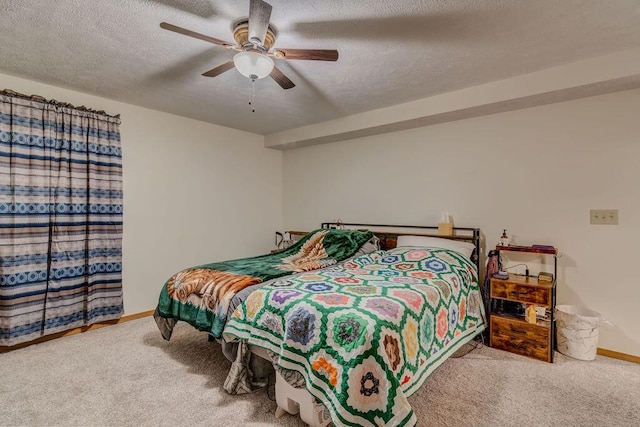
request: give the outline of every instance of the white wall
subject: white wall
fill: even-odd
[[[507,228],[520,244],[553,244],[560,248],[558,302],[582,305],[600,312],[614,324],[613,328],[601,327],[600,347],[640,356],[640,280],[636,270],[640,237],[640,199],[637,188],[640,178],[640,122],[639,118],[640,89],[579,100],[337,143],[285,151],[283,162],[283,225],[290,229],[311,229],[323,221],[339,218],[347,222],[357,222],[434,225],[445,210],[453,215],[456,225],[480,227],[486,236],[486,248],[495,246],[503,228]],[[597,226],[589,224],[589,209],[619,209],[619,226]]]
[[[265,136],[265,146],[283,150],[351,139],[384,133],[418,128],[423,126],[449,122],[530,107],[538,106],[619,91],[640,88],[640,47],[553,67],[480,85],[460,89],[400,104],[345,116],[335,119],[278,132]]]
[[[0,87],[27,94],[34,94],[121,115],[121,135],[123,152],[124,219],[123,258],[123,280],[125,315],[155,309],[160,289],[169,276],[180,269],[202,263],[264,253],[273,246],[274,231],[281,228],[282,208],[282,156],[280,152],[264,148],[262,136],[201,122],[6,75],[0,75]]]

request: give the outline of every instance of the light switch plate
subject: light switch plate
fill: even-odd
[[[618,209],[591,209],[590,212],[590,224],[607,225],[618,225]]]

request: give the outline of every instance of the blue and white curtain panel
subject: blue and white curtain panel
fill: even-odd
[[[88,109],[4,91],[0,93],[0,345],[9,346],[33,340],[42,336],[121,317],[123,311],[122,290],[122,158],[118,116],[111,116]]]

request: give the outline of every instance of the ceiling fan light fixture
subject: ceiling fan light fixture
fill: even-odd
[[[233,59],[236,69],[244,76],[253,80],[261,79],[270,75],[274,67],[274,63],[271,58],[263,54],[257,52],[245,51],[236,54]]]

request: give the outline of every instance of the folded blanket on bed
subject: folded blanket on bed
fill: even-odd
[[[219,338],[226,323],[226,314],[231,300],[236,293],[249,286],[294,273],[314,270],[335,264],[354,255],[360,247],[373,237],[373,233],[350,230],[331,230],[321,229],[310,233],[292,246],[278,253],[202,265],[178,272],[167,281],[161,292],[155,316],[165,339],[169,339],[171,334],[170,328],[163,327],[161,318],[182,320],[189,323],[198,329],[210,332],[214,337]]]

